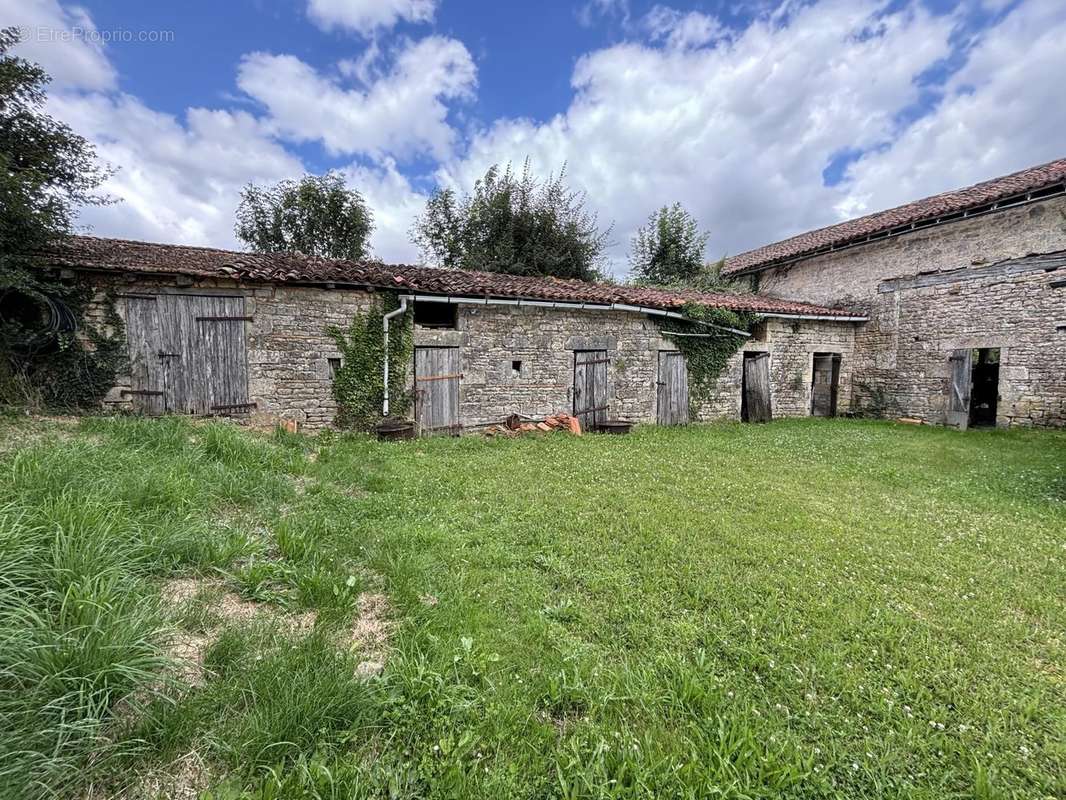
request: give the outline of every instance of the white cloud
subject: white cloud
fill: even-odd
[[[400,167],[410,158],[433,157],[439,184],[468,188],[490,163],[531,159],[538,175],[568,163],[568,184],[586,191],[603,224],[615,222],[613,260],[620,273],[631,232],[657,207],[679,199],[712,231],[711,258],[835,221],[843,214],[879,208],[1066,155],[1066,104],[1061,103],[1061,76],[1066,75],[1066,17],[1058,0],[1025,0],[992,29],[978,34],[963,68],[947,82],[940,105],[908,127],[900,128],[900,113],[920,100],[916,78],[951,52],[956,15],[932,15],[920,4],[888,5],[882,0],[824,0],[779,6],[741,30],[722,30],[713,17],[661,7],[625,29],[644,38],[593,51],[578,60],[572,76],[573,96],[566,108],[549,120],[501,119],[462,134],[450,119],[450,108],[473,97],[478,73],[467,49],[456,40],[433,35],[419,41],[377,39],[329,73],[290,55],[251,54],[239,65],[238,86],[264,106],[265,113],[195,108],[178,115],[159,113],[142,100],[117,92],[115,71],[104,49],[84,42],[20,45],[20,54],[40,60],[57,76],[49,109],[96,143],[103,158],[122,168],[105,189],[125,202],[84,215],[100,234],[233,247],[232,221],[241,185],[297,176],[305,167],[286,142],[321,142],[330,153],[360,158],[344,171],[373,208],[378,226],[371,245],[387,261],[411,261],[416,255],[407,233],[429,190],[413,183]],[[24,25],[93,26],[88,14],[45,0],[0,0],[0,15]],[[836,153],[864,151],[837,186],[825,187],[821,173]],[[617,0],[593,0],[588,11],[625,17],[628,7]]]
[[[584,27],[592,27],[601,19],[618,19],[624,27],[630,23],[630,9],[628,0],[586,0],[577,10],[576,15],[579,23]]]
[[[847,172],[847,197],[839,208],[842,216],[877,210],[1066,156],[1066,112],[1062,82],[1066,74],[1066,20],[1060,0],[1030,0],[980,37],[963,68],[948,81],[946,97],[933,113],[917,121],[887,148],[870,153],[852,165]]]
[[[53,79],[52,87],[75,87],[89,89],[109,89],[114,87],[116,75],[97,36],[92,35],[97,30],[87,12],[77,7],[62,8],[56,0],[0,0],[0,25],[21,28],[22,39],[17,53],[24,58],[41,64]]]
[[[240,88],[265,106],[279,135],[298,141],[320,141],[332,154],[363,154],[404,157],[427,153],[439,159],[449,156],[457,136],[448,121],[448,101],[470,99],[476,84],[476,67],[467,49],[459,41],[435,35],[402,45],[389,72],[363,88],[347,88],[294,56],[253,53],[243,58],[237,75]],[[341,70],[350,75],[367,74],[367,65],[345,61]]]
[[[351,30],[364,35],[368,35],[379,29],[392,27],[400,21],[423,23],[432,21],[436,5],[435,0],[308,0],[308,16],[319,26],[326,30],[338,28]]]
[[[371,242],[374,255],[384,261],[392,263],[412,263],[418,260],[417,250],[410,240],[409,231],[417,216],[423,211],[428,195],[414,189],[408,179],[400,173],[392,159],[385,159],[380,166],[370,167],[353,165],[343,171],[349,185],[359,189],[373,212],[375,228]]]
[[[49,111],[95,143],[101,159],[120,168],[101,190],[121,201],[109,206],[88,208],[80,219],[101,234],[188,244],[209,244],[226,247],[235,245],[232,229],[241,187],[248,182],[271,182],[298,175],[304,170],[300,161],[267,136],[262,124],[248,113],[190,108],[183,123],[172,116],[153,111],[131,95],[79,95],[57,93],[49,100]]]
[[[572,80],[576,95],[566,111],[542,124],[520,119],[500,120],[474,136],[465,157],[442,166],[440,181],[467,187],[490,163],[530,158],[541,175],[567,161],[570,185],[586,190],[603,224],[614,220],[616,245],[611,254],[617,271],[624,270],[624,256],[631,234],[657,206],[680,200],[712,231],[709,253],[713,257],[833,221],[840,191],[823,186],[821,173],[833,154],[846,148],[866,148],[892,139],[898,111],[918,100],[914,77],[949,52],[950,18],[932,16],[915,5],[885,15],[882,2],[829,0],[773,17],[763,17],[712,46],[680,50],[624,42],[579,59]]]
[[[644,18],[643,23],[652,41],[663,41],[668,47],[680,49],[703,46],[722,36],[726,33],[721,24],[716,18],[698,11],[682,12],[666,6],[656,5]]]

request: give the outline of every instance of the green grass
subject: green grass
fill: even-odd
[[[258,435],[225,424],[95,419],[59,424],[4,419],[0,432],[0,797],[85,796],[88,785],[119,795],[192,753],[208,765],[208,798],[483,797],[642,798],[1045,798],[1066,796],[1066,435],[1059,431],[957,432],[873,422],[798,420],[759,426],[724,425],[642,430],[628,437],[563,436],[380,443],[362,437]],[[356,666],[372,654],[346,645],[362,591],[385,592],[394,615],[387,666],[379,678],[361,679]],[[210,636],[203,682],[189,687],[170,667],[166,643],[175,628]],[[194,574],[223,585],[178,609],[158,601],[164,579]],[[221,623],[209,605],[223,589],[278,611],[249,622]],[[286,629],[284,615],[317,612],[312,632]]]

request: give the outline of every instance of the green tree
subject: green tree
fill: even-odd
[[[632,240],[629,260],[632,274],[636,282],[656,285],[694,285],[705,271],[704,253],[709,234],[700,230],[698,223],[678,202],[652,213],[646,224],[638,229]]]
[[[43,288],[41,271],[32,268],[32,258],[70,232],[78,206],[106,201],[92,194],[107,176],[107,172],[96,165],[94,147],[67,126],[44,113],[45,88],[50,79],[40,66],[9,54],[20,38],[16,28],[0,28],[0,271],[0,287]]]
[[[372,214],[358,190],[348,188],[341,174],[331,172],[322,176],[306,175],[298,180],[284,180],[269,188],[249,184],[242,191],[241,201],[236,213],[235,235],[255,252],[295,252],[321,257],[360,260],[369,257],[368,241],[373,228]]]
[[[70,233],[79,206],[110,202],[94,193],[109,173],[97,164],[92,144],[43,111],[49,77],[40,66],[10,54],[20,38],[15,28],[0,29],[0,346],[0,398],[8,402],[38,401],[50,406],[76,406],[94,403],[112,383],[120,354],[121,338],[89,329],[78,331],[89,290],[85,284],[63,280],[41,267],[40,256]]]
[[[601,270],[609,231],[599,231],[596,216],[585,208],[586,196],[565,186],[565,164],[558,174],[540,182],[533,176],[527,159],[520,175],[513,172],[509,163],[504,169],[494,164],[475,184],[471,193],[460,196],[450,189],[439,189],[427,202],[425,210],[412,228],[411,235],[426,260],[445,267],[485,270],[512,274],[594,280],[603,279]]]

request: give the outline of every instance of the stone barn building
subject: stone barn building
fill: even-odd
[[[660,322],[683,320],[686,303],[756,313],[763,319],[720,374],[714,396],[694,413],[698,419],[809,415],[849,408],[855,326],[862,318],[847,310],[754,295],[680,292],[478,272],[327,260],[294,255],[264,255],[90,237],[73,237],[51,257],[52,267],[88,277],[97,291],[89,321],[103,326],[109,301],[126,323],[131,368],[104,402],[112,408],[143,412],[240,415],[265,421],[292,420],[311,429],[329,425],[336,413],[331,377],[342,357],[326,326],[346,327],[382,291],[394,292],[413,313],[414,356],[406,371],[414,394],[414,414],[423,432],[478,430],[516,413],[536,417],[571,411],[589,428],[611,417],[640,422],[674,424],[690,420],[687,366],[672,336],[663,334]],[[822,370],[815,390],[815,364]]]
[[[744,419],[853,413],[953,425],[1066,425],[1066,159],[797,236],[730,258],[725,273],[754,284],[752,294],[705,294],[476,272],[240,252],[75,236],[51,256],[51,268],[88,277],[96,290],[89,321],[101,326],[110,301],[126,324],[131,368],[104,401],[109,407],[151,413],[227,414],[322,428],[335,418],[332,377],[342,357],[326,327],[345,327],[383,291],[397,294],[413,315],[414,355],[406,368],[416,421],[424,433],[471,431],[499,423],[513,413],[542,417],[566,410],[592,428],[609,417],[660,425],[712,419]],[[663,321],[683,322],[688,303],[759,314],[763,318],[730,359],[706,400],[691,403],[688,365]]]
[[[735,277],[748,276],[761,295],[852,309],[870,319],[858,327],[852,348],[851,410],[896,418],[909,417],[940,425],[1066,425],[1066,163],[1065,159],[793,237],[728,259],[725,271]]]

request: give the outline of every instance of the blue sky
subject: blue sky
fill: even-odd
[[[93,233],[233,247],[232,221],[240,186],[331,169],[341,170],[367,197],[378,218],[373,247],[387,261],[418,259],[406,233],[430,191],[440,186],[467,187],[490,163],[530,159],[539,174],[567,165],[569,182],[612,230],[611,269],[622,276],[631,233],[656,207],[679,199],[711,233],[708,258],[741,251],[791,234],[1066,155],[1066,108],[1057,85],[1066,71],[1066,7],[1058,0],[818,0],[767,2],[656,3],[619,0],[519,3],[436,0],[314,0],[151,3],[129,1],[0,0],[0,18],[26,29],[22,54],[39,61],[56,77],[49,109],[95,142],[102,158],[119,169],[106,188],[119,202],[82,217]]]

